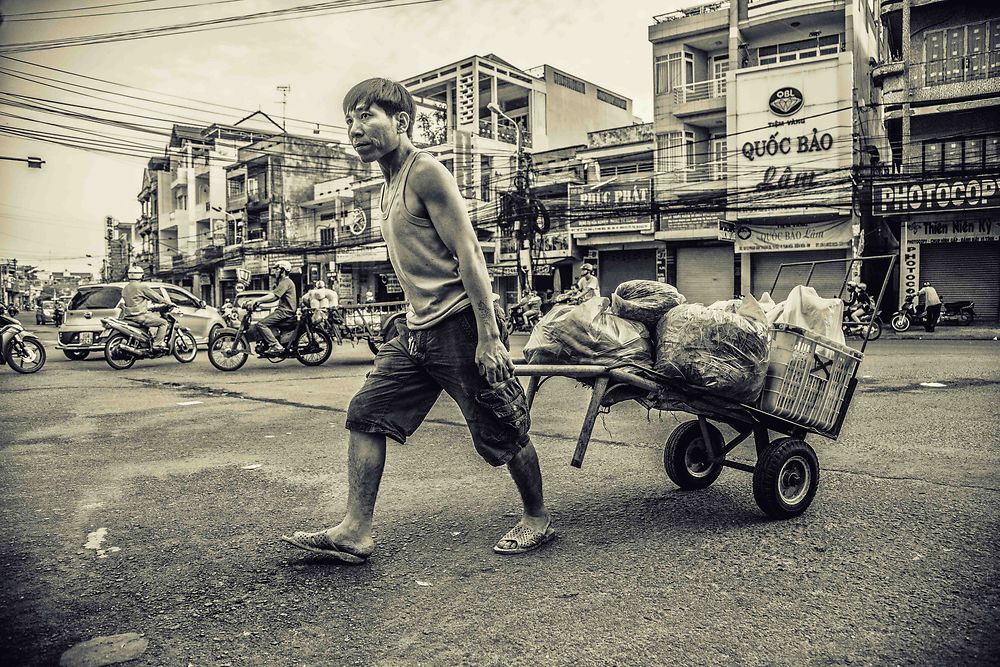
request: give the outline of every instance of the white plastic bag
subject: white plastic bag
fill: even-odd
[[[782,323],[802,327],[815,334],[821,335],[841,345],[846,344],[843,332],[843,320],[844,302],[838,298],[824,298],[819,296],[815,289],[809,286],[798,285],[791,290],[787,299],[767,313],[770,323]]]
[[[652,365],[652,347],[646,325],[619,317],[609,312],[609,299],[601,297],[594,297],[576,306],[557,306],[544,316],[534,328],[523,352],[526,361],[531,364],[559,363],[563,364],[586,363],[609,365],[626,362],[648,366]]]

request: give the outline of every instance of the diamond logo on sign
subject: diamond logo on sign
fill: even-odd
[[[802,93],[797,89],[793,87],[784,87],[775,91],[769,99],[768,106],[772,113],[781,117],[785,117],[793,115],[802,108],[804,101]]]

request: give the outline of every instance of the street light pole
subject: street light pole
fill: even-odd
[[[523,291],[531,289],[533,282],[532,269],[530,259],[526,264],[527,268],[522,271],[522,250],[531,242],[522,237],[522,221],[519,214],[514,220],[513,229],[514,238],[516,242],[517,300],[521,300]],[[519,201],[524,201],[526,193],[526,183],[522,170],[523,158],[522,132],[520,125],[505,113],[501,109],[495,102],[489,102],[487,108],[492,112],[507,120],[514,127],[515,133],[516,160],[515,165],[515,189],[518,195]]]

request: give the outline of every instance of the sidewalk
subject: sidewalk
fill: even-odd
[[[895,332],[886,320],[883,329],[881,340],[1000,340],[1000,323],[975,323],[969,326],[949,325],[937,325],[933,333],[926,332],[922,326],[915,326],[903,333]]]

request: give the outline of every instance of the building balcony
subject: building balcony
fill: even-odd
[[[269,206],[273,198],[268,195],[266,191],[260,191],[258,192],[248,194],[246,201],[246,208],[256,210]]]
[[[218,259],[223,256],[223,248],[218,246],[212,245],[200,249],[200,253],[202,261],[208,261]]]
[[[503,120],[497,122],[497,128],[495,136],[493,130],[493,124],[491,119],[480,119],[479,124],[479,136],[490,139],[493,139],[505,143],[517,145],[517,131],[513,125]],[[524,147],[529,148],[532,146],[532,137],[531,132],[522,128],[521,131],[521,140]]]
[[[239,194],[227,196],[226,205],[227,211],[233,211],[240,210],[246,207],[248,198],[245,192]]]
[[[718,98],[722,98],[724,103],[724,99],[726,92],[726,80],[724,76],[719,78],[690,83],[680,86],[675,87],[673,90],[674,100],[675,104],[688,104],[686,103]]]
[[[978,55],[924,63],[915,63],[904,68],[891,63],[879,67],[873,72],[882,75],[883,101],[884,105],[898,105],[908,101],[913,104],[966,100],[972,98],[997,98],[1000,94],[1000,51],[990,51]],[[908,97],[905,91],[907,82],[910,89]]]
[[[172,174],[171,185],[170,184],[171,189],[184,186],[186,187],[188,183],[188,168],[181,168]]]
[[[196,204],[195,209],[195,219],[199,222],[210,221],[212,217],[211,201],[207,201]]]

